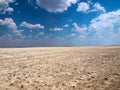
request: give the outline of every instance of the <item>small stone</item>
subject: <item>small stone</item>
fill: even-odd
[[[25,86],[21,85],[21,89],[22,88]]]

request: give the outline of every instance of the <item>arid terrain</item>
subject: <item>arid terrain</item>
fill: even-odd
[[[0,48],[0,90],[120,90],[120,46],[110,46],[108,47],[46,47],[26,48]]]

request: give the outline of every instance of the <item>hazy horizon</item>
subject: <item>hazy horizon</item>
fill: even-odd
[[[120,9],[119,0],[88,0],[36,0],[0,0],[0,47],[10,47],[22,46],[20,47],[27,46],[103,46],[116,45],[120,45]]]

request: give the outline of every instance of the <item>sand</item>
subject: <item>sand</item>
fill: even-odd
[[[46,47],[26,48],[0,48],[0,90],[120,90],[120,46],[112,46],[110,47]]]

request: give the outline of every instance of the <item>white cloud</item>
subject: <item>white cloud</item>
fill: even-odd
[[[68,38],[71,37],[75,37],[77,35],[74,33],[72,33],[67,36]]]
[[[10,7],[6,9],[5,8],[4,13],[8,12],[9,13],[13,12],[14,10],[14,9]]]
[[[7,0],[0,0],[0,11],[1,11],[7,8],[8,6],[8,2],[5,1]]]
[[[72,31],[78,34],[76,35],[79,36],[80,41],[81,40],[85,40],[95,42],[95,44],[98,43],[102,45],[108,45],[118,43],[120,44],[120,8],[119,10],[110,12],[104,13],[95,18],[94,18],[91,20],[89,25],[87,26],[80,26],[76,23],[73,23],[73,27],[75,28],[71,29],[75,31]],[[78,33],[76,32],[80,32]],[[79,37],[75,37],[77,38]]]
[[[78,26],[78,24],[77,23],[73,23],[73,28],[74,26],[73,31],[79,32],[81,34],[85,34],[87,29],[87,27],[85,26],[81,26],[83,27]]]
[[[68,7],[72,6],[71,5],[76,3],[78,1],[76,0],[36,0],[37,5],[41,7],[50,12],[62,12],[68,9]]]
[[[91,12],[99,11],[106,12],[105,8],[104,7],[100,5],[101,4],[97,2],[97,3],[94,4],[94,9],[91,10]]]
[[[89,13],[89,12],[98,12],[99,11],[99,12],[106,12],[106,9],[103,6],[101,6],[101,4],[98,2],[93,4],[92,2],[91,3],[90,2],[82,2],[78,4],[77,12],[84,12],[84,13]],[[90,6],[92,6],[90,7]],[[92,7],[92,8],[91,8]]]
[[[84,2],[82,2],[78,4],[77,12],[87,12],[90,8],[89,4]]]
[[[31,29],[44,29],[44,26],[40,24],[31,24],[24,21],[19,25],[22,27],[28,28]]]
[[[102,31],[100,30],[108,30],[113,29],[115,25],[119,25],[120,27],[119,23],[120,25],[120,10],[116,10],[118,11],[115,11],[107,13],[102,14],[96,18],[95,17],[92,21],[91,19],[91,23],[90,26],[91,30],[96,30],[100,32]]]
[[[102,38],[100,39],[107,37],[107,38],[111,38],[112,39],[114,35],[115,37],[117,33],[118,34],[120,35],[120,33],[117,32],[119,32],[118,28],[120,28],[120,10],[116,10],[118,11],[114,11],[106,13],[99,15],[96,19],[95,17],[92,21],[91,19],[91,22],[89,26],[89,32],[94,32],[95,33],[95,37]],[[120,40],[119,41],[120,43]]]
[[[56,28],[52,28],[49,30],[54,31],[62,31],[64,29],[62,28],[54,27]]]
[[[69,26],[70,25],[66,24],[63,26],[65,28]]]
[[[4,19],[0,19],[0,26],[4,26],[8,28],[8,30],[11,30],[9,31],[16,35],[22,37],[22,33],[21,35],[22,30],[18,30],[18,28],[13,19],[11,18],[6,18],[3,20]]]
[[[15,0],[2,0],[10,3],[11,3],[15,2]]]
[[[16,30],[17,28],[16,24],[15,23],[12,18],[5,18],[4,20],[0,19],[0,25],[5,26],[6,26],[11,29]]]
[[[6,12],[10,13],[14,11],[14,9],[8,5],[10,4],[8,3],[14,3],[16,1],[14,0],[0,0],[0,14],[5,14]]]

